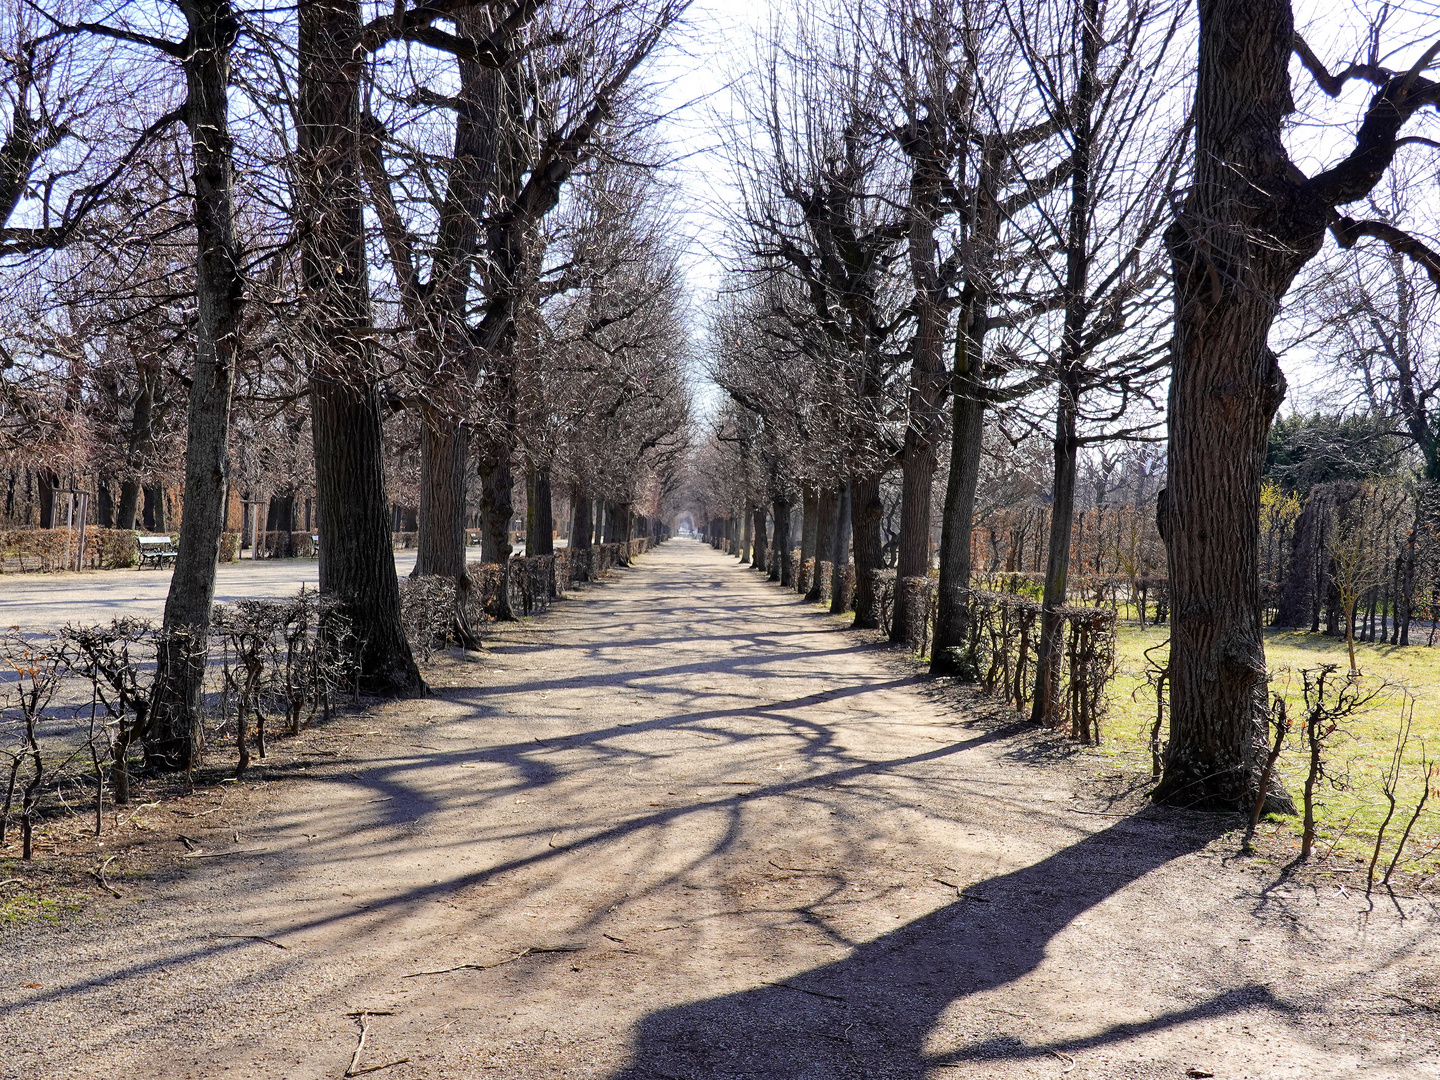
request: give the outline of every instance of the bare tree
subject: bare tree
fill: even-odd
[[[1157,800],[1222,809],[1249,808],[1257,796],[1267,702],[1258,564],[1261,468],[1269,428],[1285,391],[1285,379],[1266,340],[1281,299],[1302,267],[1319,251],[1328,230],[1343,247],[1374,238],[1428,267],[1438,265],[1434,253],[1388,222],[1350,218],[1340,209],[1364,199],[1374,189],[1402,146],[1413,141],[1401,131],[1419,112],[1440,102],[1440,85],[1427,76],[1440,44],[1423,49],[1408,69],[1392,70],[1382,60],[1377,20],[1367,53],[1334,74],[1296,32],[1289,0],[1202,0],[1199,6],[1198,71],[1195,99],[1195,169],[1184,204],[1166,235],[1175,280],[1175,315],[1169,419],[1169,478],[1160,513],[1168,557],[1174,613],[1170,674],[1172,697],[1171,734]],[[1337,162],[1308,177],[1293,161],[1283,141],[1287,118],[1294,108],[1289,74],[1293,53],[1328,96],[1339,97],[1352,83],[1372,88],[1351,150]]]

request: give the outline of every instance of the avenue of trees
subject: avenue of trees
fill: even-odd
[[[1157,799],[1216,808],[1250,807],[1262,793],[1269,699],[1262,629],[1267,621],[1398,643],[1435,638],[1440,427],[1434,335],[1440,255],[1423,230],[1433,200],[1440,44],[1405,6],[1377,5],[1310,36],[1287,0],[802,0],[776,7],[714,125],[735,195],[726,207],[726,282],[699,327],[719,399],[704,437],[692,437],[692,313],[653,72],[682,29],[686,0],[413,0],[392,5],[306,0],[292,6],[224,0],[0,0],[0,464],[6,525],[53,530],[85,492],[94,525],[178,535],[143,744],[150,766],[184,771],[196,762],[217,560],[237,543],[234,505],[277,552],[317,539],[323,606],[349,627],[342,644],[361,691],[394,697],[423,693],[393,563],[396,534],[414,534],[417,578],[449,582],[455,639],[472,643],[470,542],[492,568],[508,566],[519,531],[528,557],[551,557],[557,532],[582,549],[688,513],[786,581],[854,608],[857,627],[928,625],[931,671],[972,680],[977,585],[1033,593],[1036,622],[1018,700],[1043,724],[1060,716],[1074,605],[1108,604],[1170,625],[1170,727]],[[1321,415],[1285,416],[1282,360],[1324,370],[1333,390]]]
[[[1435,173],[1436,43],[1402,10],[1376,5],[1353,38],[1307,41],[1288,2],[1040,0],[887,0],[845,5],[788,6],[761,38],[727,145],[740,195],[731,215],[731,275],[710,324],[711,374],[726,396],[698,458],[690,496],[698,520],[743,550],[775,549],[772,578],[795,581],[792,549],[818,563],[853,564],[855,625],[878,626],[877,571],[895,569],[892,637],[905,637],[926,576],[936,577],[931,671],[964,677],[976,585],[997,583],[997,571],[1041,601],[1032,690],[1020,696],[1041,723],[1057,717],[1064,613],[1070,603],[1120,602],[1170,623],[1169,737],[1156,798],[1177,804],[1249,809],[1261,789],[1269,705],[1262,628],[1266,621],[1413,641],[1417,606],[1434,591],[1436,384],[1429,344],[1440,258],[1422,231]],[[1349,394],[1326,415],[1277,421],[1287,389],[1277,350],[1317,368]],[[1369,428],[1348,458],[1332,446],[1345,426]]]

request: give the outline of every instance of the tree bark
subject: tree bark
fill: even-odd
[[[382,409],[368,337],[371,325],[359,158],[358,80],[361,67],[355,60],[360,23],[359,0],[301,0],[299,7],[298,168],[301,250],[314,362],[311,384],[312,426],[318,501],[320,592],[335,597],[354,629],[351,659],[357,666],[360,689],[380,696],[412,696],[425,691],[402,628],[385,484]]]
[[[771,549],[772,553],[768,573],[769,579],[788,587],[792,584],[793,578],[792,553],[790,532],[792,507],[788,500],[776,499],[772,505],[772,514],[774,522],[774,536]]]
[[[482,523],[482,562],[489,564],[506,564],[512,551],[509,539],[510,524],[513,514],[511,447],[509,441],[498,432],[492,430],[479,455],[477,471],[481,481],[480,508]]]
[[[854,628],[876,628],[880,621],[874,594],[874,573],[883,567],[883,544],[882,531],[883,505],[881,499],[879,473],[852,479],[847,495],[850,511],[850,520],[855,571],[855,581],[853,602],[855,611]]]
[[[416,564],[411,576],[439,575],[450,578],[457,583],[457,592],[469,586],[465,560],[466,537],[465,522],[466,478],[469,453],[469,428],[447,415],[428,417],[422,415],[420,435],[420,474]]]
[[[816,518],[814,560],[814,572],[805,599],[818,604],[824,594],[825,586],[821,573],[821,562],[833,561],[836,545],[837,513],[840,500],[835,489],[827,487],[820,491],[816,504]]]
[[[549,465],[543,465],[534,469],[534,480],[532,490],[534,510],[532,515],[535,535],[533,545],[529,545],[532,554],[538,556],[554,555],[554,536],[551,470]]]
[[[1299,267],[1318,250],[1323,223],[1309,236],[1282,236],[1275,203],[1277,167],[1291,168],[1280,140],[1284,119],[1292,110],[1288,72],[1294,32],[1289,3],[1275,0],[1200,0],[1200,68],[1196,96],[1196,176],[1184,207],[1166,235],[1174,269],[1176,315],[1169,408],[1169,468],[1164,535],[1168,554],[1173,610],[1170,659],[1171,723],[1162,781],[1153,794],[1158,801],[1215,810],[1240,810],[1254,805],[1263,761],[1267,691],[1258,566],[1259,492],[1268,431],[1285,391],[1285,380],[1266,340],[1279,301]]]
[[[835,523],[831,553],[831,591],[830,610],[832,614],[843,614],[847,609],[844,586],[847,569],[850,565],[850,536],[853,525],[853,500],[851,484],[844,484],[837,493]]]
[[[145,748],[147,764],[166,770],[187,771],[196,764],[204,745],[201,707],[218,548],[224,525],[228,487],[228,435],[244,293],[241,251],[234,232],[232,145],[228,131],[228,96],[232,47],[239,27],[228,0],[182,0],[190,44],[184,64],[187,86],[186,122],[191,136],[194,194],[193,209],[197,246],[195,349],[187,426],[183,512],[176,558],[164,612]]]
[[[969,640],[969,597],[972,566],[971,536],[987,405],[987,389],[980,374],[983,369],[983,342],[987,319],[979,296],[971,295],[963,308],[952,378],[952,443],[941,536],[938,605],[931,656],[930,674],[956,676],[971,681],[979,676],[962,653]]]
[[[757,503],[752,509],[752,556],[750,560],[751,568],[766,570],[767,531],[766,512],[763,504]]]

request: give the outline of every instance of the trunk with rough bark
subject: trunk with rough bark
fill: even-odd
[[[800,543],[800,566],[796,568],[796,582],[798,586],[799,570],[805,562],[816,557],[819,525],[819,506],[820,496],[818,487],[806,483],[802,488],[801,532]]]
[[[952,443],[941,536],[937,618],[934,628],[930,672],[936,675],[950,675],[973,681],[978,675],[964,655],[970,632],[968,600],[972,567],[971,537],[987,404],[987,388],[979,373],[983,363],[983,342],[986,318],[977,298],[972,296],[962,315],[952,379]]]
[[[456,580],[458,590],[468,582],[465,560],[466,534],[465,526],[466,476],[469,452],[469,429],[447,415],[421,419],[420,442],[420,475],[416,563],[411,576],[441,575]]]
[[[513,480],[510,443],[492,433],[492,437],[486,441],[480,452],[477,469],[481,484],[480,509],[482,524],[482,562],[489,564],[504,564],[508,562],[512,550],[509,538],[510,525],[513,515]]]
[[[791,526],[792,505],[788,500],[775,499],[772,506],[772,514],[774,522],[774,535],[771,549],[772,553],[768,573],[769,579],[788,587],[792,584],[793,578],[792,554],[790,530]]]
[[[218,548],[224,526],[228,485],[228,436],[244,289],[241,254],[234,230],[233,171],[227,121],[231,50],[239,29],[228,0],[186,0],[182,4],[189,30],[185,68],[188,96],[185,119],[191,135],[194,194],[193,211],[197,244],[195,350],[188,412],[183,514],[176,561],[165,606],[145,747],[147,763],[165,770],[189,771],[204,750],[201,706]]]
[[[1255,802],[1265,753],[1267,689],[1258,565],[1260,484],[1268,432],[1286,385],[1267,338],[1278,304],[1300,267],[1317,252],[1331,211],[1318,200],[1318,180],[1299,179],[1283,148],[1282,132],[1292,107],[1288,72],[1295,35],[1289,4],[1275,0],[1201,0],[1195,110],[1196,172],[1181,212],[1166,234],[1176,291],[1169,412],[1168,484],[1162,505],[1161,530],[1167,549],[1173,610],[1170,653],[1171,723],[1163,776],[1153,796],[1160,801],[1217,810],[1246,809]],[[1368,162],[1374,184],[1389,158]]]
[[[527,532],[527,548],[531,554],[538,556],[554,555],[554,545],[553,508],[550,466],[544,465],[533,469],[533,481],[531,485],[532,510],[529,517],[533,522],[534,539],[532,543]]]
[[[384,471],[382,405],[376,381],[378,373],[367,339],[372,324],[360,178],[358,77],[362,67],[355,62],[360,24],[359,0],[301,0],[299,7],[299,56],[297,156],[302,268],[308,305],[307,322],[313,349],[311,404],[319,526],[320,592],[335,598],[354,628],[351,658],[363,691],[382,696],[407,696],[425,692],[401,624],[398,588],[390,530]]]
[[[873,589],[874,573],[883,567],[883,537],[882,532],[883,506],[880,493],[881,479],[878,474],[853,479],[847,491],[853,537],[852,541],[855,578],[853,603],[855,611],[854,627],[859,628],[873,628],[879,626],[879,615]]]

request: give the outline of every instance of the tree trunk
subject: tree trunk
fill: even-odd
[[[752,556],[750,560],[751,567],[762,570],[766,569],[767,530],[766,511],[763,504],[756,504],[752,509],[753,526],[752,531]]]
[[[234,232],[233,176],[228,121],[230,51],[239,30],[228,0],[186,0],[182,5],[189,27],[189,50],[184,63],[188,90],[187,119],[193,153],[194,215],[197,245],[195,354],[188,410],[183,519],[163,619],[145,748],[147,763],[165,770],[189,771],[203,750],[202,697],[219,541],[224,525],[228,487],[228,435],[245,286],[240,251]]]
[[[1062,385],[1059,394],[1053,450],[1053,492],[1041,619],[1041,636],[1036,658],[1036,676],[1031,721],[1052,726],[1058,724],[1060,681],[1063,666],[1064,620],[1059,609],[1066,603],[1077,468],[1076,403],[1073,388]]]
[[[141,485],[137,479],[127,478],[122,481],[116,515],[116,529],[137,529],[137,517],[139,510]]]
[[[982,334],[975,332],[976,322],[962,322],[952,380],[952,443],[941,536],[938,605],[931,656],[930,674],[957,676],[971,681],[979,676],[962,653],[969,641],[969,596],[972,565],[971,535],[983,440],[984,416],[986,408],[985,388],[977,373],[981,363]]]
[[[771,550],[772,554],[768,573],[769,579],[787,587],[791,586],[793,579],[792,553],[790,532],[792,507],[788,500],[775,499],[772,506],[772,514],[774,522],[774,536]]]
[[[97,523],[100,528],[114,528],[114,503],[111,486],[109,480],[100,480],[97,486]],[[13,496],[13,472],[12,474],[11,484]]]
[[[299,206],[306,227],[299,231],[314,363],[311,384],[312,425],[320,538],[319,565],[321,593],[335,597],[354,629],[351,660],[357,665],[359,685],[365,692],[385,696],[411,696],[425,691],[403,630],[385,487],[382,408],[376,381],[378,373],[367,339],[372,327],[359,166],[358,78],[362,68],[355,60],[360,19],[359,0],[300,0],[297,158]]]
[[[838,501],[835,489],[825,487],[818,492],[816,499],[813,558],[814,562],[810,585],[805,597],[807,601],[818,603],[823,597],[826,585],[821,576],[821,563],[832,561],[835,546],[836,518]]]
[[[489,564],[506,564],[511,554],[509,535],[510,524],[513,514],[513,475],[511,469],[511,448],[508,440],[492,434],[492,438],[485,443],[479,456],[478,473],[481,482],[480,507],[482,522],[482,562]]]
[[[1295,205],[1293,171],[1280,135],[1292,105],[1288,73],[1295,33],[1290,8],[1283,0],[1200,0],[1199,71],[1195,106],[1196,172],[1179,217],[1166,233],[1176,290],[1169,411],[1169,473],[1164,524],[1173,609],[1170,658],[1171,720],[1164,774],[1153,796],[1159,801],[1214,810],[1242,810],[1254,805],[1265,754],[1267,679],[1262,635],[1258,556],[1260,483],[1269,428],[1285,392],[1285,379],[1266,339],[1280,300],[1299,268],[1318,250],[1328,212],[1315,221],[1286,221],[1291,213],[1313,209]]]
[[[837,493],[836,506],[836,522],[833,535],[830,610],[832,614],[843,614],[847,609],[844,585],[850,563],[851,532],[853,525],[853,500],[851,484],[844,484]]]
[[[527,540],[531,553],[537,556],[548,556],[554,554],[554,544],[553,509],[550,465],[544,465],[535,469],[532,488],[533,510],[531,514],[535,536],[532,544]]]
[[[457,595],[468,579],[465,561],[465,527],[466,477],[469,449],[469,433],[466,425],[445,414],[421,418],[419,506],[416,564],[411,576],[437,575],[450,578],[457,583]]]
[[[807,484],[802,487],[802,511],[800,557],[800,566],[796,568],[796,583],[797,589],[799,584],[799,572],[806,562],[816,558],[820,525],[820,494],[818,488],[814,485]]]
[[[878,473],[852,480],[848,493],[851,512],[855,577],[853,605],[855,610],[854,628],[876,628],[879,624],[879,614],[874,595],[874,574],[883,567],[883,543],[882,530],[883,506],[880,493],[881,479]],[[926,529],[928,536],[928,515]]]

